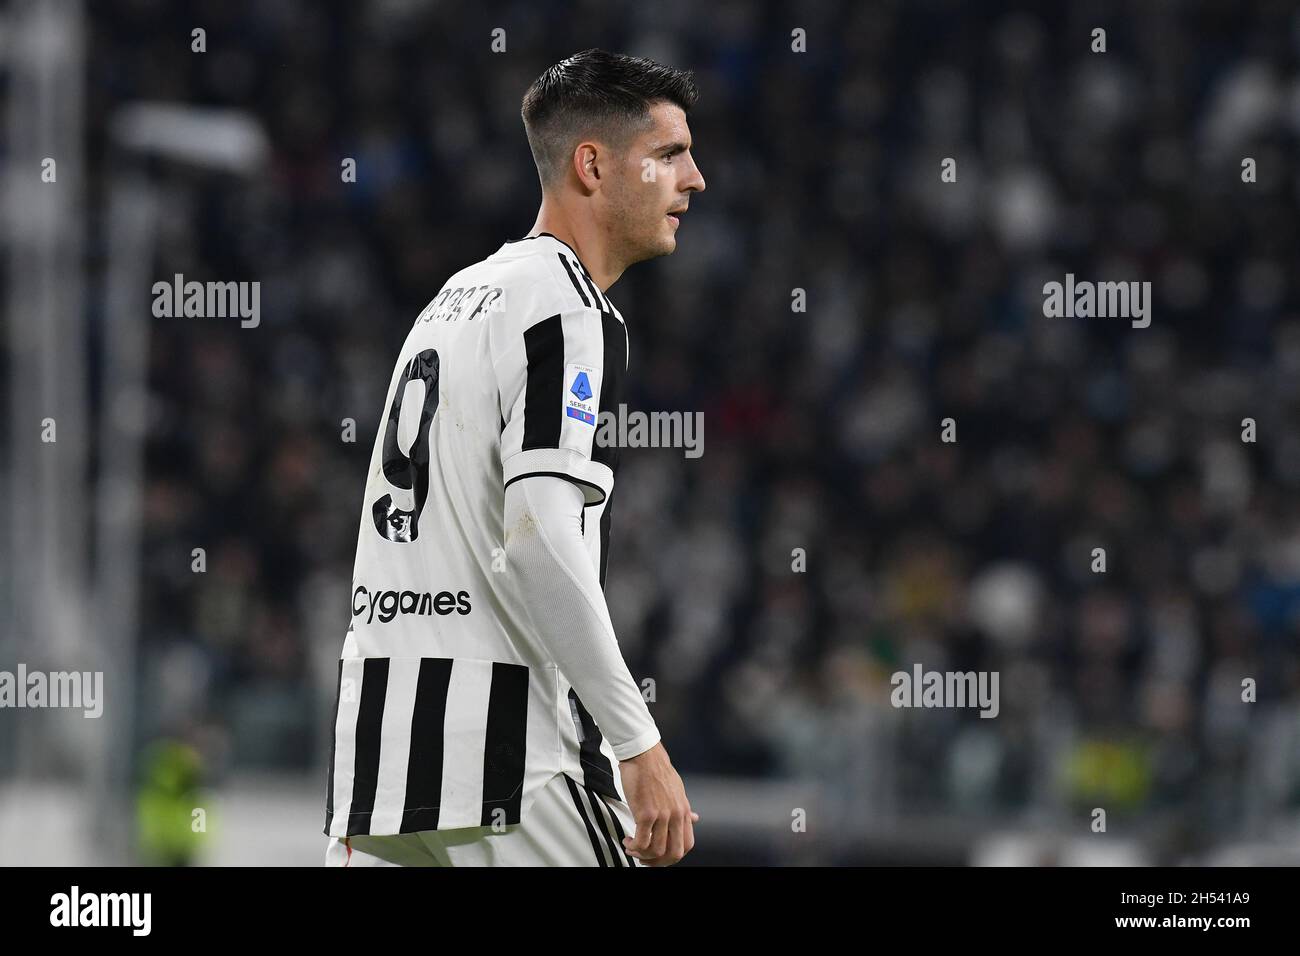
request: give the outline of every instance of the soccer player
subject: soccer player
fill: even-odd
[[[674,252],[680,216],[705,183],[692,157],[686,114],[698,95],[691,75],[647,60],[593,49],[569,57],[541,74],[523,97],[522,118],[542,185],[542,204],[531,232],[455,274],[417,317],[396,362],[370,464],[352,583],[352,619],[341,654],[326,809],[327,865],[670,865],[694,846],[695,814],[617,643],[603,592],[618,449],[595,440],[599,414],[618,409],[629,358],[624,319],[606,293],[630,264]]]

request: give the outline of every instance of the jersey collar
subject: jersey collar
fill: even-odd
[[[586,269],[585,265],[574,249],[568,244],[551,233],[545,231],[536,235],[523,237],[516,239],[508,239],[504,241],[508,244],[514,244],[545,237],[549,238],[565,246],[579,263],[583,265],[584,270]]]

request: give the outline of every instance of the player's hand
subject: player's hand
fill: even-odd
[[[672,766],[661,741],[640,755],[620,762],[620,771],[628,804],[632,812],[636,826],[636,834],[624,837],[623,844],[628,853],[650,866],[668,866],[680,861],[694,846],[693,823],[699,821],[699,815],[691,810],[681,778]]]

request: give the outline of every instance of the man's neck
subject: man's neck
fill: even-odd
[[[574,252],[600,291],[604,292],[618,280],[625,268],[623,264],[614,262],[594,225],[588,224],[581,228],[572,223],[560,210],[551,208],[544,202],[529,236],[547,233],[567,244]]]

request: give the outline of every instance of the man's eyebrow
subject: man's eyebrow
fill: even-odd
[[[690,144],[680,141],[675,141],[655,147],[652,151],[656,153],[679,152],[685,151],[690,148]]]

